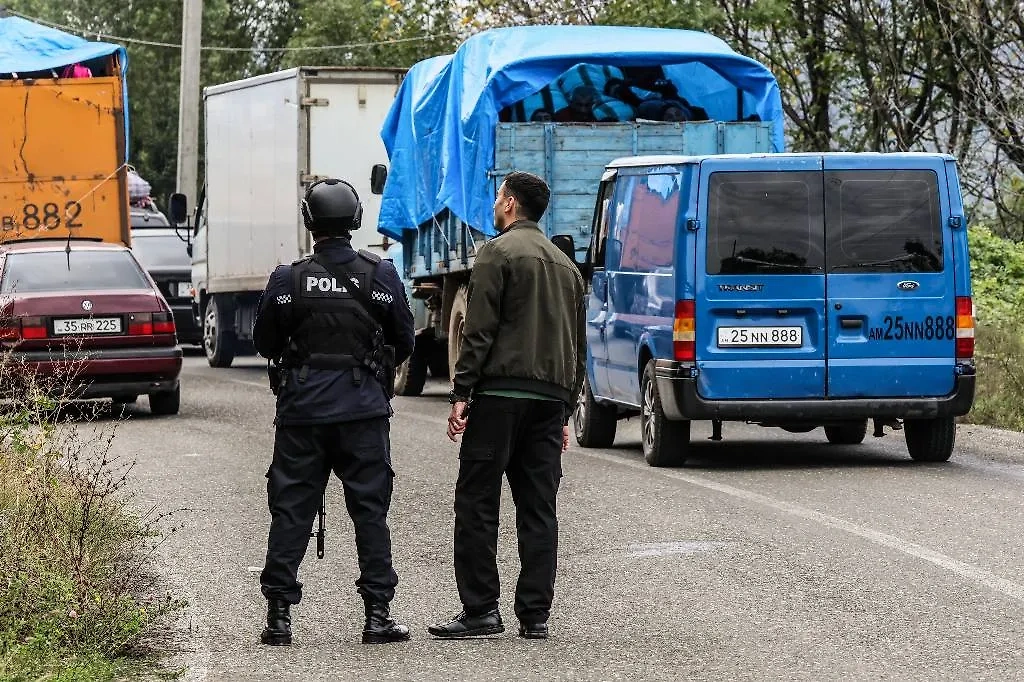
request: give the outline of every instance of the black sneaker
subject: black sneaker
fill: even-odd
[[[480,615],[468,615],[464,610],[448,622],[435,624],[428,627],[428,632],[435,637],[444,638],[458,638],[482,636],[499,634],[505,631],[498,608]]]

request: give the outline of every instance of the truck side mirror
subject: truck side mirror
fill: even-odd
[[[571,235],[564,234],[560,234],[551,236],[551,242],[575,263],[577,263],[575,252],[575,243]]]
[[[187,199],[185,195],[180,193],[175,193],[170,196],[169,209],[171,222],[176,225],[179,225],[186,222],[187,218]]]
[[[385,165],[381,164],[375,164],[371,170],[370,182],[371,192],[376,195],[381,195],[383,192],[387,177],[387,169]]]

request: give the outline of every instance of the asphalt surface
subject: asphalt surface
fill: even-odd
[[[354,587],[357,570],[351,529],[337,480],[329,486],[327,558],[317,561],[313,542],[299,574],[305,585],[304,602],[293,609],[294,646],[270,649],[258,643],[265,607],[258,585],[269,521],[264,475],[271,458],[273,402],[260,361],[242,358],[232,369],[213,370],[196,355],[186,358],[181,415],[153,418],[143,397],[118,427],[113,450],[138,462],[133,476],[140,502],[165,510],[186,508],[171,518],[180,527],[159,547],[158,560],[170,589],[191,603],[175,624],[170,664],[187,666],[186,680],[367,680],[1024,679],[1024,496],[1024,435],[961,425],[954,457],[946,464],[913,464],[900,431],[854,446],[829,446],[821,429],[803,435],[726,422],[722,443],[709,442],[710,423],[694,424],[695,458],[681,469],[650,469],[640,453],[638,419],[621,423],[615,447],[604,450],[569,449],[560,496],[559,571],[549,641],[521,641],[511,604],[517,569],[512,499],[505,488],[499,546],[506,634],[479,641],[437,641],[424,628],[459,611],[452,566],[453,496],[458,448],[445,437],[447,384],[433,380],[422,397],[396,399],[392,435],[396,487],[390,518],[399,583],[393,614],[413,628],[412,642],[369,647],[359,643],[363,608]]]

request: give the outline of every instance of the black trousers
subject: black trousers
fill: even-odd
[[[476,614],[497,608],[500,590],[496,560],[502,475],[507,476],[516,509],[516,523],[521,570],[516,587],[514,609],[518,618],[525,622],[547,622],[554,594],[558,533],[556,510],[556,495],[562,474],[561,453],[564,406],[562,402],[481,395],[472,404],[460,451],[460,469],[455,491],[454,567],[460,598],[467,613]]]
[[[298,569],[310,542],[310,533],[332,469],[343,483],[346,507],[354,525],[360,575],[355,584],[365,601],[391,602],[398,579],[392,565],[390,532],[386,519],[391,500],[394,474],[390,462],[389,419],[380,418],[311,426],[277,426],[274,455],[268,473],[268,498],[271,520],[265,566],[260,576],[263,595],[297,604],[301,598],[302,583],[297,580]]]

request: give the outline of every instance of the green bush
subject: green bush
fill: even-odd
[[[169,596],[154,597],[155,582],[146,561],[160,533],[155,532],[161,517],[137,514],[126,486],[131,466],[112,459],[109,454],[116,424],[92,425],[62,421],[60,397],[53,384],[23,372],[5,356],[0,359],[0,386],[17,386],[0,405],[0,680],[66,679],[113,679],[136,667],[153,667],[140,643],[144,635],[177,605]]]
[[[1024,369],[1021,365],[1024,351],[1024,244],[1000,237],[984,224],[969,229],[973,292],[977,318],[976,351],[978,382],[974,408],[965,418],[973,422],[1024,431]]]

